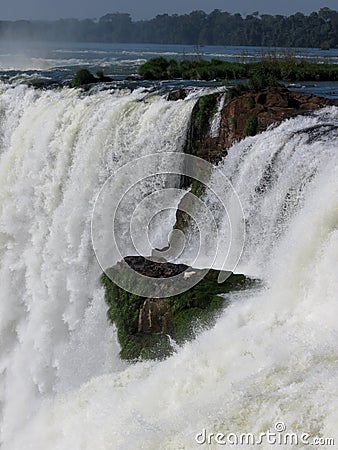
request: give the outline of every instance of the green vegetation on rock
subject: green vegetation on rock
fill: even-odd
[[[139,359],[146,360],[163,359],[169,356],[173,353],[173,349],[170,343],[168,336],[164,334],[141,334],[136,335],[127,335],[127,336],[123,344],[119,341],[121,345],[120,358],[122,359],[131,361]]]
[[[111,81],[113,80],[109,77],[105,76],[103,71],[99,69],[96,73],[96,78],[88,69],[84,68],[80,68],[74,75],[71,81],[71,86],[74,87],[80,87],[88,84],[102,82],[106,82]]]
[[[213,94],[205,95],[199,98],[195,104],[192,111],[191,116],[190,130],[187,142],[184,151],[186,154],[190,154],[206,160],[210,162],[206,154],[206,150],[202,143],[205,137],[209,134],[212,121],[217,110],[217,107],[219,96],[218,92]],[[200,197],[205,188],[203,186],[197,179],[199,175],[205,179],[205,168],[203,174],[198,174],[198,167],[194,167],[195,175],[193,179],[191,179],[187,176],[181,176],[181,187],[192,187],[191,192],[197,196]]]
[[[251,97],[247,98],[245,101],[245,106],[249,109],[251,109],[255,106],[255,102],[253,98]]]
[[[275,53],[271,53],[264,56],[261,61],[249,63],[231,62],[214,59],[210,61],[201,59],[197,60],[186,60],[180,61],[172,60],[168,60],[162,57],[150,59],[139,67],[139,75],[145,79],[154,80],[180,78],[187,79],[208,80],[239,80],[252,79],[252,88],[259,89],[276,85],[278,80],[285,81],[338,81],[338,64],[319,63],[299,58],[291,54],[285,54],[281,56]]]
[[[86,84],[95,83],[97,80],[91,73],[88,69],[82,68],[81,67],[74,75],[71,82],[72,87],[79,87]]]
[[[117,327],[118,339],[121,346],[120,357],[127,360],[146,359],[161,359],[170,355],[173,351],[170,341],[170,337],[180,344],[195,337],[198,329],[212,326],[221,310],[228,304],[228,300],[217,295],[237,290],[246,289],[257,285],[257,281],[238,274],[231,274],[225,282],[217,283],[219,271],[210,270],[203,279],[190,289],[182,294],[164,299],[166,312],[166,329],[160,333],[146,333],[139,330],[139,317],[145,298],[127,292],[113,283],[105,273],[101,277],[101,282],[105,290],[105,299],[108,306],[107,316],[110,322]]]
[[[233,132],[236,132],[237,128],[237,117],[234,116],[230,118],[230,124]]]
[[[193,109],[191,117],[192,122],[194,126],[202,131],[209,127],[212,120],[217,110],[217,95],[211,94],[200,97]]]
[[[257,134],[258,124],[258,119],[256,114],[253,114],[249,116],[246,122],[243,132],[243,138],[247,137],[248,136],[253,136]]]
[[[279,86],[278,78],[287,80],[291,78],[290,73],[288,77],[284,76],[283,70],[278,71],[274,69],[272,64],[268,61],[262,61],[259,65],[255,65],[250,73],[250,77],[248,83],[249,89],[254,90],[261,90],[265,88],[270,88],[274,87]],[[282,69],[285,67],[282,65]]]

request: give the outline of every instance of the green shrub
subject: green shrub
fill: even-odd
[[[243,131],[243,138],[247,137],[248,136],[252,136],[256,135],[258,127],[258,119],[256,114],[254,114],[249,116],[246,122],[246,124]]]
[[[146,79],[152,80],[159,79],[164,79],[168,78],[167,70],[170,65],[169,61],[162,57],[158,57],[149,60],[141,66],[138,71],[139,75]]]
[[[277,75],[277,70],[271,67],[267,64],[260,63],[260,64],[255,65],[252,69],[250,77],[248,84],[249,88],[253,90],[261,90],[265,88],[279,86]]]
[[[83,85],[96,82],[98,80],[90,73],[89,69],[81,68],[75,74],[72,79],[71,83],[72,87],[79,87]]]
[[[209,127],[212,119],[217,110],[217,97],[214,93],[200,97],[195,105],[192,112],[192,121],[196,128],[200,129],[202,131]]]
[[[99,70],[96,72],[96,76],[99,80],[103,80],[105,77],[103,70]]]
[[[245,106],[250,109],[251,109],[255,106],[255,102],[253,98],[254,97],[248,97],[245,101]]]
[[[230,123],[231,126],[234,132],[235,131],[237,130],[237,119],[234,115],[232,118],[231,116]]]
[[[241,83],[242,84],[237,84],[233,86],[226,91],[225,98],[227,102],[233,99],[234,98],[238,97],[244,92],[248,91],[248,86]]]

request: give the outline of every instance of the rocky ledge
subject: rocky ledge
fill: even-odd
[[[273,124],[278,124],[286,119],[306,112],[315,110],[331,104],[330,100],[312,95],[305,95],[301,93],[289,91],[284,88],[270,90],[266,89],[259,92],[249,92],[243,93],[240,97],[232,99],[223,109],[219,131],[216,142],[216,146],[220,146],[228,148],[232,146],[234,142],[239,141],[243,138],[264,131]]]
[[[282,87],[275,87],[259,90],[261,91],[247,90],[238,93],[235,88],[224,94],[212,94],[200,98],[193,109],[190,129],[186,152],[195,155],[212,163],[217,163],[227,154],[227,150],[236,142],[244,138],[264,131],[273,124],[278,124],[288,118],[334,104],[330,99],[290,91]],[[224,105],[219,112],[219,125],[214,134],[211,133],[211,124],[222,96],[226,96]]]
[[[195,337],[195,333],[199,329],[213,325],[218,314],[228,303],[228,298],[218,295],[228,293],[232,291],[251,288],[258,285],[258,281],[240,274],[230,274],[224,282],[218,283],[219,270],[211,270],[194,286],[181,294],[164,298],[146,298],[130,293],[116,285],[108,275],[115,271],[123,272],[126,265],[119,263],[102,274],[101,281],[105,289],[105,298],[108,305],[108,319],[117,326],[118,338],[121,348],[120,355],[122,359],[130,360],[143,359],[161,359],[173,353],[173,342],[180,344]],[[133,270],[149,277],[158,279],[171,277],[183,272],[189,278],[199,275],[200,269],[193,269],[182,264],[175,264],[155,261],[141,256],[134,256],[123,259]]]
[[[310,112],[335,103],[326,98],[294,92],[279,86],[263,89],[258,91],[241,86],[240,89],[235,87],[224,93],[215,93],[200,97],[193,108],[188,138],[184,152],[199,157],[213,164],[220,162],[227,154],[229,148],[235,143],[249,136],[253,136],[266,130],[269,126],[277,125],[286,119]],[[182,199],[177,211],[175,228],[183,230],[188,226],[189,219],[183,209],[189,209],[189,200],[187,196]],[[203,194],[204,188],[200,183],[182,176],[182,187],[186,188],[190,186],[192,193],[199,197]],[[218,114],[218,125],[214,131],[212,125],[215,119]],[[218,107],[222,101],[222,96],[224,102],[222,108]]]

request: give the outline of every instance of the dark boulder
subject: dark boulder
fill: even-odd
[[[180,89],[173,91],[169,92],[167,99],[169,101],[173,101],[182,100],[186,98],[187,94],[186,90],[185,90],[181,88]]]

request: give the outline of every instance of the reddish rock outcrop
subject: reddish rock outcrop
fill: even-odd
[[[277,124],[288,118],[332,104],[330,100],[312,95],[306,95],[301,93],[289,91],[281,88],[282,89],[266,90],[258,93],[252,92],[248,92],[244,93],[239,97],[233,99],[222,109],[219,133],[215,140],[214,145],[223,148],[230,148],[234,142],[239,141],[245,136],[245,131],[249,118],[253,116],[257,116],[257,125],[256,134],[265,131],[271,124]]]
[[[214,164],[219,162],[227,154],[227,150],[237,141],[239,141],[248,135],[253,135],[266,130],[270,125],[279,123],[288,118],[332,104],[330,100],[313,95],[306,95],[301,93],[289,91],[285,88],[275,88],[259,91],[261,92],[245,91],[240,95],[225,103],[220,113],[220,121],[217,134],[214,137],[210,136],[210,126],[192,121],[190,133],[186,151],[202,158]]]
[[[219,113],[219,126],[216,134],[211,137],[211,126],[210,117],[214,117],[218,102],[223,94],[213,94],[200,98],[194,107],[188,140],[185,151],[201,158],[213,164],[220,162],[227,154],[228,149],[235,143],[250,135],[254,135],[264,131],[273,124],[278,124],[286,119],[333,104],[330,100],[313,95],[306,95],[301,93],[289,91],[285,88],[276,87],[259,91],[244,91],[236,97],[225,103]],[[179,204],[176,216],[176,228],[184,230],[190,219],[183,209],[189,209],[189,199],[185,195]],[[192,192],[199,197],[204,188],[198,183],[192,186]],[[182,179],[182,187],[187,187],[192,183],[187,177]]]

